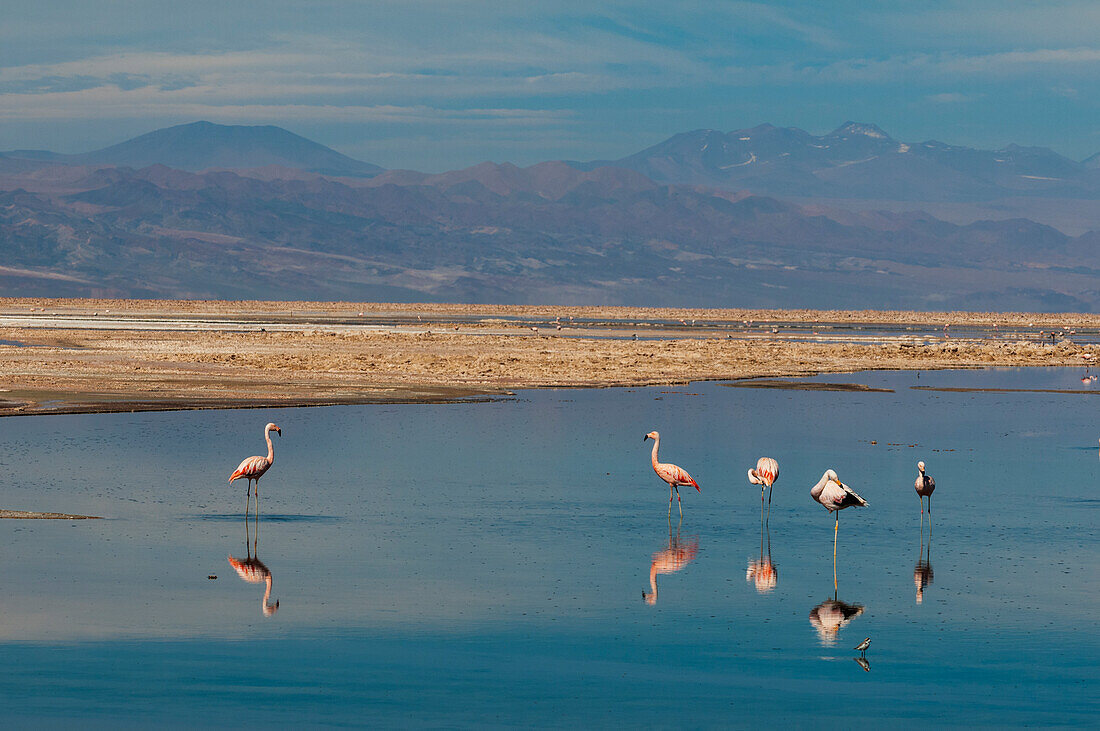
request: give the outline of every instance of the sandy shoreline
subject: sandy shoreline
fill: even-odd
[[[1074,344],[1071,329],[1100,329],[1100,315],[695,310],[334,303],[2,299],[0,309],[0,415],[451,401],[476,397],[496,397],[523,388],[670,385],[694,381],[796,376],[874,369],[928,369],[996,366],[1084,365],[1084,356],[1100,357],[1100,346]],[[810,334],[815,322],[923,327],[923,333],[864,331],[852,326]],[[945,323],[968,331],[965,337],[944,337],[940,331]],[[798,332],[770,327],[769,322],[807,324]],[[1055,343],[1037,333],[1041,327],[1060,332]],[[1012,327],[1035,328],[1035,332],[1006,332]]]

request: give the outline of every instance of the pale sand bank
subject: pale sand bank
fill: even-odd
[[[39,300],[0,300],[0,415],[409,402],[443,402],[472,397],[497,397],[522,388],[666,385],[693,381],[788,377],[876,369],[930,369],[1005,366],[1085,365],[1087,356],[1100,359],[1100,346],[1075,344],[1070,329],[1100,328],[1100,315],[1076,315],[700,310],[326,303]],[[793,338],[759,326],[766,317],[778,322],[848,323],[841,338],[818,337],[807,330]],[[1033,333],[1008,333],[991,328],[993,324],[1055,328],[1066,335],[1054,343]],[[924,327],[924,335],[860,331],[858,322]],[[956,328],[979,328],[962,338],[928,334],[948,321]],[[632,341],[630,334],[643,328],[644,337]],[[587,324],[569,322],[569,317],[591,319]],[[681,325],[704,317],[707,325]]]

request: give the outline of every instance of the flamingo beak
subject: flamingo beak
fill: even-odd
[[[277,426],[276,431],[281,437],[281,428],[278,428]]]
[[[649,435],[647,434],[643,437],[643,441],[645,441],[649,439]]]

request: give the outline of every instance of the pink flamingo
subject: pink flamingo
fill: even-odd
[[[918,465],[919,474],[914,484],[915,489],[921,502],[921,519],[923,524],[924,504],[924,498],[928,497],[928,513],[931,521],[931,496],[935,489],[935,482],[933,478],[925,474],[925,463],[919,460]]]
[[[658,453],[660,438],[659,432],[653,431],[645,435],[644,440],[653,439],[655,443],[651,455],[652,467],[657,475],[670,486],[669,521],[671,517],[671,508],[674,490],[682,520],[682,502],[679,495],[678,486],[692,486],[701,491],[695,480],[683,469],[673,464],[658,462]]]
[[[761,507],[763,513],[763,508],[764,492],[772,487],[773,483],[779,477],[779,470],[777,461],[774,458],[763,457],[759,458],[755,469],[748,470],[748,479],[751,484],[757,484],[761,485]],[[768,494],[768,508],[770,516],[771,491]]]
[[[252,456],[242,461],[236,470],[229,478],[229,483],[241,478],[248,478],[249,494],[251,494],[251,481],[256,480],[256,492],[258,496],[258,481],[272,465],[274,460],[273,444],[270,438],[270,432],[275,430],[281,437],[281,429],[275,423],[268,423],[264,430],[264,436],[268,449],[267,456]]]
[[[834,592],[837,588],[836,569],[836,553],[837,535],[839,523],[839,511],[852,506],[863,507],[868,505],[867,501],[841,482],[834,470],[829,469],[823,475],[816,485],[811,488],[810,492],[811,496],[830,512],[836,514],[836,523],[834,529],[834,549],[833,553],[834,567]]]

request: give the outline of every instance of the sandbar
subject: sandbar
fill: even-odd
[[[772,379],[880,369],[933,369],[1002,366],[1085,366],[1100,355],[1100,316],[1075,314],[788,311],[367,303],[122,300],[0,299],[0,416],[216,408],[257,408],[376,403],[440,403],[509,397],[516,389],[672,385],[704,380]]]

